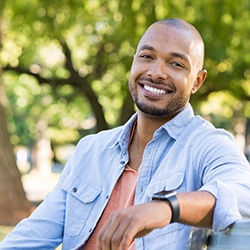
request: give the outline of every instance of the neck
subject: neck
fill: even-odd
[[[139,168],[143,155],[144,150],[148,142],[152,140],[154,133],[157,129],[171,119],[150,117],[145,115],[140,112],[138,112],[137,125],[134,131],[134,133],[131,142],[129,152],[130,155],[129,166],[136,170]]]
[[[133,143],[136,144],[138,149],[143,152],[145,147],[146,147],[147,143],[151,141],[153,137],[155,131],[160,127],[168,121],[165,119],[157,119],[153,117],[149,117],[138,113],[138,116],[137,125],[133,139]]]
[[[147,140],[148,143],[153,137],[154,133],[154,132],[164,124],[172,119],[174,117],[157,117],[149,116],[144,114],[139,111],[138,113],[137,130],[139,138],[143,140]]]

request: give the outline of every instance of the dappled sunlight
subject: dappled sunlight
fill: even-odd
[[[246,93],[250,96],[250,76],[249,79],[246,81],[242,81],[242,85],[241,85]]]
[[[59,44],[54,44],[50,42],[49,42],[47,46],[41,47],[39,52],[41,57],[42,58],[45,65],[50,68],[51,67],[53,67],[58,66],[64,62],[65,58],[64,54],[62,53],[61,46],[57,45]]]
[[[22,176],[22,181],[24,189],[26,193],[27,199],[36,204],[41,202],[45,197],[48,193],[52,191],[58,181],[60,174],[61,173],[50,173],[52,174],[46,176],[39,171],[35,170],[34,170],[27,174]]]
[[[241,108],[241,106],[240,102],[229,93],[225,91],[218,91],[220,92],[215,92],[209,95],[206,101],[201,106],[201,110],[200,108],[201,113],[205,115],[209,115],[211,114],[216,115],[223,116],[228,119],[232,117],[234,113],[234,110],[237,109],[237,110]]]

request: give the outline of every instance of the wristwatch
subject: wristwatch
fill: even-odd
[[[172,213],[172,217],[170,223],[172,223],[178,221],[180,213],[180,206],[178,200],[176,196],[177,192],[173,190],[165,190],[158,192],[154,194],[153,193],[152,200],[161,200],[169,202]]]

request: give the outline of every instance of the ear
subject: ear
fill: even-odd
[[[207,71],[204,69],[202,70],[200,70],[197,75],[196,80],[194,83],[194,85],[193,85],[191,93],[193,94],[198,91],[199,88],[201,87],[205,80],[207,75]]]

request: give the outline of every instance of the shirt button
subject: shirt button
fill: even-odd
[[[74,194],[75,193],[77,192],[77,188],[75,186],[73,189]]]
[[[92,231],[92,227],[89,231],[90,234]]]
[[[126,161],[122,160],[121,159],[120,164],[124,165],[126,163],[124,162]]]
[[[109,195],[108,196],[107,194],[106,199],[109,199]]]

